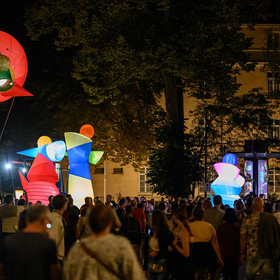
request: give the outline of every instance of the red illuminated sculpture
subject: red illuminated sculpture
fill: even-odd
[[[48,159],[41,154],[38,154],[35,159],[33,163],[27,176],[28,182],[20,171],[19,172],[20,177],[23,189],[23,190],[27,190],[29,202],[35,203],[40,200],[44,205],[48,205],[49,202],[47,198],[51,195],[55,196],[59,194],[59,190],[55,184],[58,180],[58,176],[55,169],[53,162]]]
[[[22,87],[26,79],[28,68],[27,60],[25,52],[23,48],[20,44],[15,38],[8,34],[4,32],[0,31],[0,102],[3,102],[15,96],[31,96],[33,95]]]

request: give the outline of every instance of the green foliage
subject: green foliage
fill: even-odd
[[[191,193],[191,187],[197,182],[201,181],[203,177],[200,172],[204,170],[201,166],[201,158],[198,150],[194,145],[192,137],[186,135],[183,147],[180,139],[181,128],[173,125],[167,120],[161,127],[156,129],[156,148],[152,149],[151,155],[149,158],[149,170],[147,175],[151,178],[148,182],[153,186],[153,191],[160,195],[172,195],[176,197],[182,196],[183,197]]]

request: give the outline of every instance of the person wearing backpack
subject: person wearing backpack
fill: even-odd
[[[134,207],[132,205],[128,205],[126,211],[126,216],[124,220],[123,227],[123,231],[125,236],[129,239],[138,258],[139,260],[140,256],[140,251],[142,239],[142,232],[141,227],[139,221],[135,218],[133,216]]]

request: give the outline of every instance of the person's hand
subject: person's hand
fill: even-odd
[[[217,261],[220,267],[223,267],[224,265],[224,263],[222,259],[220,258],[219,257]]]
[[[174,247],[179,241],[179,239],[177,235],[173,242]]]
[[[171,251],[169,252],[173,251],[173,249],[169,244],[168,247],[168,251]]]

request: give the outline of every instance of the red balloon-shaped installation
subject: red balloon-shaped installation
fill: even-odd
[[[26,79],[28,68],[27,60],[25,52],[23,48],[19,42],[15,38],[8,34],[4,32],[0,31],[0,102],[4,102],[14,96],[31,96],[33,95],[23,88],[22,87]]]

